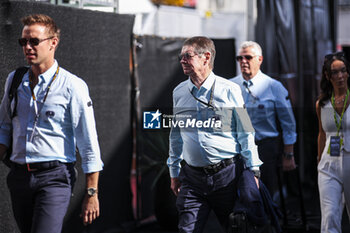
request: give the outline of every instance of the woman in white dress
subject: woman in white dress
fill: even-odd
[[[322,71],[321,88],[321,94],[316,103],[316,109],[319,123],[318,146],[318,184],[320,196],[321,216],[322,216],[321,225],[321,232],[332,233],[341,233],[341,221],[344,205],[347,206],[348,215],[350,216],[349,208],[350,206],[350,111],[348,107],[350,102],[349,91],[349,64],[346,60],[342,52],[330,54],[325,57]]]

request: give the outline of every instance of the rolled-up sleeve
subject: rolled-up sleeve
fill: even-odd
[[[170,176],[170,177],[175,178],[173,177],[178,177],[180,172],[181,167],[180,162],[182,161],[183,155],[182,156],[183,150],[183,140],[182,140],[180,131],[179,127],[172,127],[170,132],[169,141],[169,157],[167,161],[167,164],[169,168]],[[176,114],[175,109],[173,113],[175,119],[176,118]],[[174,108],[174,110],[176,105],[174,100],[173,104]]]
[[[294,144],[296,141],[297,136],[296,131],[296,122],[294,116],[293,111],[288,93],[288,92],[283,86],[281,83],[276,83],[273,87],[273,91],[276,95],[276,106],[277,116],[281,126],[284,144]]]
[[[233,102],[235,102],[235,106],[234,108],[233,115],[236,127],[237,140],[241,148],[240,152],[242,156],[246,166],[251,169],[257,169],[263,163],[259,158],[258,154],[257,147],[254,140],[255,132],[246,109],[244,105],[244,102],[239,88],[233,91]]]
[[[73,129],[79,153],[82,159],[82,168],[85,173],[89,173],[101,171],[103,168],[103,163],[101,159],[100,149],[98,140],[95,121],[92,101],[89,95],[88,87],[85,82],[79,79],[76,79],[72,88],[71,113],[72,117]]]

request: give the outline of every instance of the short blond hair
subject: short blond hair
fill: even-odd
[[[29,15],[21,19],[22,22],[24,26],[29,26],[35,24],[40,24],[46,27],[50,36],[56,36],[59,40],[60,36],[60,30],[57,26],[53,19],[47,15],[41,14],[31,14],[33,15]]]

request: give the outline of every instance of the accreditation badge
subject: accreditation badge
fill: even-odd
[[[331,136],[330,139],[330,156],[340,156],[341,141],[340,136]]]

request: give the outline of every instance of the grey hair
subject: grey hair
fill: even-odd
[[[251,41],[245,41],[241,44],[240,49],[245,49],[250,47],[254,47],[257,51],[257,54],[256,55],[262,56],[262,51],[261,47],[257,42]]]
[[[187,39],[184,41],[183,46],[193,46],[195,50],[198,54],[203,54],[208,51],[209,51],[211,55],[210,57],[209,66],[212,70],[214,66],[215,55],[216,57],[216,51],[214,43],[211,39],[206,37],[200,36],[196,36]]]

